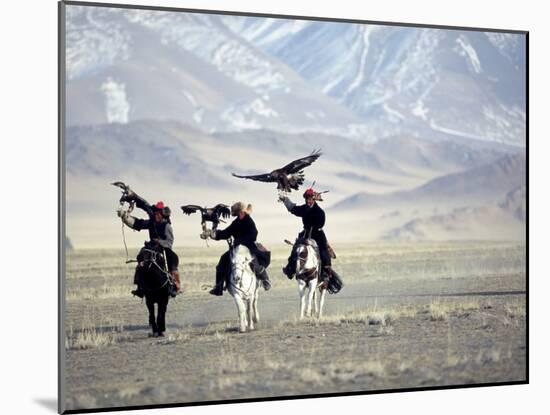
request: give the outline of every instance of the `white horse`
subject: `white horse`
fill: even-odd
[[[251,270],[250,263],[253,258],[248,248],[242,245],[239,245],[230,249],[231,269],[231,273],[227,289],[234,299],[237,306],[239,319],[239,332],[244,332],[254,330],[254,324],[259,322],[258,301],[260,281],[256,277],[255,273]]]
[[[297,255],[296,278],[298,284],[300,299],[300,320],[305,316],[311,316],[312,306],[319,319],[322,315],[322,311],[324,304],[326,292],[326,285],[321,279],[321,262],[318,248],[316,242],[312,239],[308,239],[301,243],[297,247]],[[316,295],[318,287],[320,296]]]

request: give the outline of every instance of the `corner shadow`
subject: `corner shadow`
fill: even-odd
[[[58,410],[57,403],[58,405],[57,399],[47,398],[35,398],[34,401],[38,404],[47,409],[55,413],[57,413],[57,408]]]

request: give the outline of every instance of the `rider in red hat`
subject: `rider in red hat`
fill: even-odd
[[[329,252],[327,239],[323,230],[325,223],[325,213],[322,208],[318,205],[317,201],[322,201],[321,193],[315,192],[313,188],[309,188],[302,194],[305,200],[305,204],[299,206],[290,201],[289,197],[283,196],[280,198],[289,212],[294,215],[302,218],[303,226],[303,230],[299,233],[298,238],[311,238],[315,240],[318,246],[324,273],[330,274],[331,270],[331,257]],[[283,267],[283,271],[291,280],[296,272],[296,267],[297,253],[295,244],[291,252],[287,266]]]
[[[117,212],[125,224],[131,228],[138,231],[145,229],[149,230],[150,243],[156,246],[160,246],[165,253],[168,269],[175,284],[177,293],[181,293],[181,283],[178,269],[179,261],[179,257],[172,249],[174,238],[173,230],[170,219],[171,211],[161,200],[152,206],[142,198],[132,192],[125,197],[126,201],[134,200],[137,207],[145,211],[150,219],[140,219],[129,215],[128,212],[119,209]],[[135,295],[143,299],[144,293],[141,282],[141,274],[137,266],[134,279],[137,289],[131,292]],[[139,262],[141,251],[138,255]]]

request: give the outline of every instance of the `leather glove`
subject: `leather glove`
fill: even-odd
[[[282,201],[287,209],[288,211],[292,211],[290,210],[296,205],[293,202],[292,203],[288,197],[284,197],[283,196]]]
[[[208,229],[206,229],[200,234],[200,238],[205,240],[210,237],[211,239],[212,237],[212,230]]]
[[[120,217],[123,223],[132,228],[135,222],[135,218],[134,218],[128,214],[128,213],[124,208],[120,207],[121,208],[117,209],[117,213],[118,217]]]

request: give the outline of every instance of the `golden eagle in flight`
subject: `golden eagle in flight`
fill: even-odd
[[[291,192],[291,189],[298,190],[300,185],[302,185],[304,181],[304,174],[303,169],[309,166],[319,158],[322,154],[320,150],[314,150],[310,155],[293,161],[282,168],[274,170],[269,173],[257,175],[251,175],[247,176],[243,175],[239,175],[232,173],[233,177],[242,178],[265,182],[277,182],[277,190],[285,192]]]
[[[197,205],[190,205],[180,206],[184,214],[190,215],[195,212],[200,211],[201,215],[201,224],[205,230],[206,222],[212,222],[212,229],[215,230],[220,222],[224,222],[222,218],[226,219],[230,217],[230,210],[228,205],[222,204],[217,204],[215,207],[211,208],[202,207]]]

